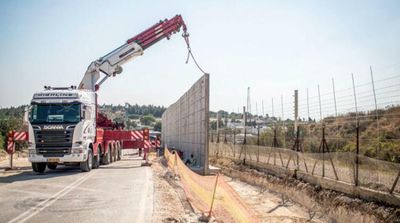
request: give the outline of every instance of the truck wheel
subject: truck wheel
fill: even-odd
[[[44,173],[44,172],[46,168],[46,163],[32,163],[32,168],[34,172],[39,173]]]
[[[117,155],[117,160],[121,160],[121,154],[122,150],[121,152],[121,148],[122,147],[118,146]]]
[[[57,166],[57,164],[49,164],[51,163],[47,164],[47,167],[52,170],[56,170]]]
[[[97,151],[98,151],[96,156],[94,157],[93,168],[94,169],[98,168],[100,165],[100,148],[99,147]]]
[[[109,161],[111,164],[114,160],[113,161],[114,153],[114,149],[110,149],[109,154]]]
[[[113,156],[114,154],[113,159],[113,161],[116,162],[117,161],[118,147],[116,144],[114,151]]]
[[[93,165],[93,154],[91,149],[89,149],[88,152],[88,157],[86,161],[80,163],[80,167],[82,172],[88,172],[92,169]]]
[[[108,165],[110,161],[110,156],[109,158],[110,154],[110,150],[105,154],[104,154],[102,158],[102,162],[104,165]]]

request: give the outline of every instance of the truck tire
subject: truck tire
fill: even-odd
[[[48,162],[47,167],[52,170],[56,170],[57,166],[57,163],[49,163]]]
[[[88,172],[92,169],[93,165],[93,154],[91,149],[89,149],[88,152],[88,157],[86,161],[80,163],[80,167],[82,172]]]
[[[114,151],[115,151],[112,147],[109,152],[110,156],[109,154],[109,159],[110,161],[108,162],[112,163],[114,160],[113,159],[114,155]]]
[[[104,165],[108,165],[110,162],[110,156],[109,158],[110,154],[110,150],[108,151],[104,154],[102,158],[102,162]]]
[[[114,151],[113,156],[114,154],[113,159],[113,161],[116,162],[117,160],[118,149],[118,145],[115,145]]]
[[[121,147],[122,146],[118,145],[117,155],[117,159],[118,161],[121,160],[121,157],[122,153],[121,155],[122,151],[121,152]]]
[[[32,168],[34,172],[39,173],[44,173],[44,172],[46,168],[46,163],[32,163]]]
[[[100,158],[101,154],[100,152],[100,148],[97,149],[97,154],[94,158],[93,167],[93,169],[97,169],[100,165]]]

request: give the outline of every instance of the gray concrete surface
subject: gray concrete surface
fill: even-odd
[[[27,168],[14,175],[0,175],[0,222],[115,222],[151,222],[153,211],[153,175],[150,167],[141,167],[142,158],[125,156],[123,160],[104,166],[87,173],[82,173],[78,167],[59,167],[56,171],[49,170],[43,175],[38,175]]]
[[[193,170],[207,174],[208,170],[208,140],[209,118],[209,74],[204,74],[200,79],[193,84],[189,90],[182,95],[178,101],[168,107],[162,116],[162,143],[164,147],[172,148],[173,147],[183,152],[183,160],[189,159],[192,154],[196,160]]]

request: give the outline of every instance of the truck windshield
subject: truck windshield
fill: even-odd
[[[30,114],[30,122],[33,123],[76,123],[80,121],[81,114],[80,113],[80,104],[76,103],[77,104],[36,104],[32,105],[32,108]]]

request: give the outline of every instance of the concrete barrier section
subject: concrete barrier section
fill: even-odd
[[[182,159],[185,161],[191,158],[192,154],[194,158],[194,164],[190,165],[193,170],[204,174],[208,174],[208,138],[209,108],[209,74],[204,74],[197,82],[193,84],[191,88],[181,96],[179,100],[173,104],[169,106],[162,116],[162,146],[170,148],[174,148],[184,153]]]

